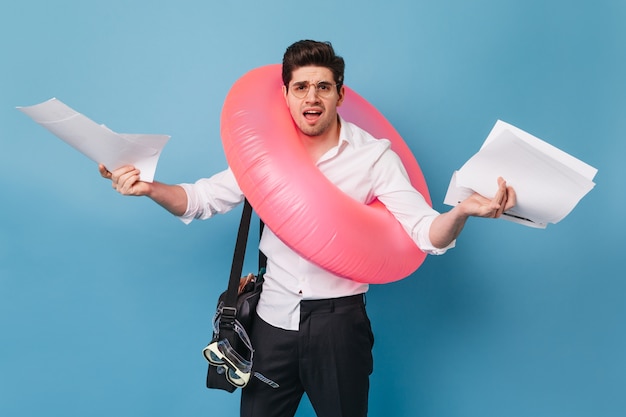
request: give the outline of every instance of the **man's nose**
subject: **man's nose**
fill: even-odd
[[[317,91],[317,87],[315,84],[311,84],[308,89],[307,92],[306,97],[307,101],[317,101],[319,98]]]

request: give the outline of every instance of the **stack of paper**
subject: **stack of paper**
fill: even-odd
[[[461,169],[453,174],[444,202],[448,205],[454,206],[475,192],[491,198],[495,195],[497,188],[496,179],[501,176],[516,190],[517,202],[515,207],[503,215],[502,218],[532,227],[545,228],[548,223],[557,223],[569,214],[577,204],[594,186],[593,178],[598,173],[596,169],[566,153],[516,127],[498,120],[477,154],[468,160]]]
[[[141,171],[141,180],[152,183],[160,154],[170,137],[166,135],[132,134],[117,134],[103,125],[99,125],[88,118],[72,109],[57,99],[53,98],[45,102],[27,107],[18,107],[18,109],[29,116],[36,122],[97,163],[103,163],[110,171],[126,165],[133,165]]]

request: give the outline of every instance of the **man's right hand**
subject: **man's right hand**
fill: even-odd
[[[140,180],[140,171],[133,166],[124,166],[113,171],[109,171],[103,164],[99,164],[99,171],[102,177],[111,180],[113,188],[122,195],[137,196],[144,196],[149,193],[151,184]]]

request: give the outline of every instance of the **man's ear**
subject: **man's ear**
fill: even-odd
[[[288,91],[286,86],[284,85],[282,85],[282,90],[284,99],[287,106],[289,105],[288,100],[288,96],[287,98]]]
[[[341,106],[345,96],[345,90],[344,85],[341,85],[341,86],[338,93],[339,97],[337,103],[337,107]]]

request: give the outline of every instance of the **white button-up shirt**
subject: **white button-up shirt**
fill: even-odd
[[[399,221],[421,250],[430,254],[441,254],[454,246],[454,242],[444,249],[435,248],[429,240],[430,225],[438,213],[427,204],[423,197],[411,184],[398,155],[390,149],[390,142],[385,139],[376,139],[355,125],[342,120],[338,145],[330,150],[316,162],[321,172],[344,192],[356,200],[367,204],[378,198]],[[300,300],[308,300],[341,297],[363,293],[368,290],[368,285],[339,277],[306,260],[293,251],[274,234],[269,227],[265,227],[259,246],[268,259],[262,294],[257,309],[259,316],[273,326],[289,330],[298,330],[300,315]],[[193,184],[180,184],[187,193],[188,203],[186,212],[180,219],[187,224],[194,219],[205,219],[228,211],[243,201],[244,196],[231,170],[227,169],[209,178],[201,179]]]

